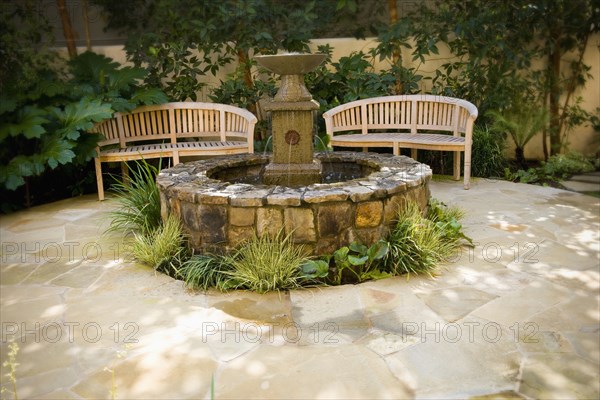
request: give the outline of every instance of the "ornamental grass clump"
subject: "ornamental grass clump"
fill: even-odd
[[[227,285],[230,278],[225,272],[232,269],[223,256],[203,254],[194,255],[184,262],[178,271],[178,275],[185,283],[189,288],[194,289],[208,290],[210,288],[217,288],[223,290],[227,289]]]
[[[127,166],[129,169],[130,179],[120,181],[113,185],[113,189],[116,194],[116,200],[120,207],[116,210],[110,213],[111,223],[108,231],[139,232],[146,234],[151,233],[161,225],[160,194],[155,179],[160,167],[154,167],[143,160],[140,162],[136,162],[135,167]]]
[[[153,231],[149,233],[144,233],[138,232],[134,233],[133,240],[131,244],[131,252],[135,259],[140,262],[153,267],[154,269],[176,277],[179,262],[184,258],[186,249],[185,245],[185,237],[180,220],[174,215],[170,215],[164,223]]]
[[[300,288],[303,279],[302,266],[308,259],[303,247],[292,243],[290,234],[286,235],[280,232],[273,237],[266,235],[255,237],[242,245],[231,256],[226,256],[224,260],[232,269],[223,272],[228,278],[226,284],[227,288],[234,288],[247,289],[261,293],[275,290]]]
[[[428,213],[424,216],[418,205],[414,202],[407,203],[406,207],[398,211],[397,221],[388,238],[389,251],[384,261],[384,270],[394,275],[426,273],[432,275],[437,266],[452,257],[456,249],[464,244],[472,242],[462,231],[462,226],[458,221],[463,215],[462,211],[454,207],[448,208],[441,203],[431,200]]]

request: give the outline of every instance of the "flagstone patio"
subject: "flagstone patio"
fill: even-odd
[[[113,201],[98,202],[95,195],[66,200],[0,217],[1,261],[0,275],[1,361],[5,362],[11,340],[19,345],[16,376],[19,398],[60,399],[109,398],[114,388],[117,398],[210,398],[212,380],[215,398],[375,399],[434,398],[598,398],[600,394],[600,198],[551,188],[480,179],[466,192],[458,182],[431,182],[431,196],[466,209],[465,231],[478,244],[473,250],[466,249],[442,267],[437,277],[400,277],[361,284],[259,295],[246,292],[189,293],[181,283],[128,260],[118,235],[105,235],[108,211],[116,207]],[[2,385],[11,386],[2,368]]]

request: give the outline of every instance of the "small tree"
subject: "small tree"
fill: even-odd
[[[328,2],[293,0],[286,1],[270,0],[229,0],[202,2],[194,0],[160,0],[138,1],[138,14],[135,19],[122,15],[122,0],[94,0],[108,12],[109,26],[124,30],[129,35],[126,49],[129,57],[137,66],[147,66],[150,72],[149,78],[153,84],[164,84],[164,89],[171,98],[178,100],[195,99],[196,93],[204,86],[198,79],[208,72],[215,73],[220,67],[236,60],[239,75],[248,89],[253,89],[254,81],[250,71],[253,64],[251,55],[256,53],[271,54],[280,49],[291,51],[308,51],[308,44],[318,16],[330,18],[336,5]],[[324,7],[330,9],[326,13]]]
[[[511,137],[515,144],[515,158],[519,166],[525,169],[527,168],[524,152],[524,148],[531,139],[541,132],[546,127],[548,120],[548,113],[546,109],[534,102],[515,101],[511,107],[502,111],[496,111],[492,110],[488,111],[488,116],[492,118],[492,122],[490,130],[502,134],[507,134]]]
[[[576,89],[585,85],[587,79],[592,77],[588,72],[590,67],[582,61],[591,35],[600,31],[600,4],[595,0],[538,0],[528,6],[528,11],[532,13],[536,35],[535,39],[542,43],[541,52],[547,59],[545,73],[545,79],[540,80],[550,117],[549,134],[551,155],[558,154],[566,144],[564,140],[572,115],[581,111],[573,96]],[[548,159],[548,151],[544,134],[544,146],[545,158]],[[572,58],[567,59],[567,54],[572,54]],[[592,116],[587,114],[587,120]]]
[[[590,77],[589,68],[582,60],[591,35],[600,30],[600,8],[596,0],[516,0],[507,2],[483,0],[440,0],[433,2],[426,2],[413,14],[399,19],[380,35],[381,44],[378,49],[381,55],[398,61],[397,50],[402,47],[411,49],[413,60],[424,62],[425,58],[438,55],[439,45],[448,46],[452,56],[431,78],[432,92],[468,99],[477,105],[482,116],[477,122],[485,124],[488,110],[502,110],[510,108],[516,94],[537,91],[535,97],[541,99],[541,105],[549,110],[550,154],[557,154],[565,145],[565,132],[575,124],[582,124],[590,115],[582,111],[574,97],[575,90],[583,86]],[[534,71],[531,65],[535,59],[544,62],[542,70]]]

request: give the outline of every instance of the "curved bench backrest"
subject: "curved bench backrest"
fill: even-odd
[[[188,137],[202,138],[225,141],[231,138],[238,138],[242,137],[249,141],[253,140],[252,136],[257,119],[253,114],[246,110],[234,106],[212,103],[186,102],[174,102],[157,105],[141,106],[128,113],[115,113],[114,119],[103,121],[95,126],[94,131],[103,134],[106,140],[100,141],[99,146],[118,143],[123,147],[129,142],[137,142],[153,140],[169,140],[176,144],[177,138]]]
[[[401,95],[399,96],[388,96],[359,100],[338,106],[328,111],[323,114],[327,128],[327,133],[331,135],[335,132],[355,130],[367,134],[369,130],[405,130],[415,134],[419,131],[449,131],[457,135],[466,132],[477,116],[477,108],[471,103],[465,100],[442,96],[430,95]]]

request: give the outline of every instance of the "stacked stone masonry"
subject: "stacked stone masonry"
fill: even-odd
[[[191,246],[198,252],[228,252],[254,236],[275,235],[280,232],[291,234],[294,242],[305,246],[310,254],[327,254],[353,241],[371,244],[384,237],[395,222],[398,208],[410,200],[416,201],[424,210],[430,195],[428,185],[432,174],[429,167],[404,156],[391,156],[369,153],[339,152],[333,153],[316,153],[326,169],[356,171],[358,165],[364,176],[342,182],[316,184],[298,188],[231,182],[223,177],[244,175],[250,177],[259,173],[269,160],[267,155],[243,155],[181,164],[161,172],[157,179],[161,195],[161,207],[163,219],[172,213],[180,217],[189,236]]]

